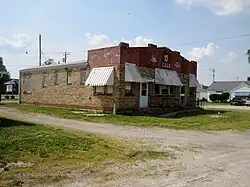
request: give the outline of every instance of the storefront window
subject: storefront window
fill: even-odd
[[[114,93],[113,92],[113,86],[106,86],[106,89],[105,93],[110,94]]]
[[[94,87],[94,93],[98,95],[111,94],[113,94],[114,87],[112,86],[98,86]]]
[[[155,84],[155,94],[158,95],[160,94],[160,85],[159,84]]]
[[[129,95],[127,96],[132,95],[132,83],[126,83],[125,86],[125,95]]]
[[[98,86],[94,87],[94,92],[97,94],[104,94],[105,92],[105,87],[103,86]]]
[[[164,85],[162,85],[161,88],[161,95],[169,95],[170,92],[169,88],[171,87]]]

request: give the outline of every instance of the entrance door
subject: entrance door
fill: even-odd
[[[147,108],[148,106],[148,83],[141,83],[140,86],[140,108]]]

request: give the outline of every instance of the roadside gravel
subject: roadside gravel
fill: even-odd
[[[69,180],[65,181],[61,181],[48,186],[64,186],[69,187],[73,186],[77,187],[84,186],[129,186],[146,187],[144,186],[157,187],[165,186],[174,187],[199,187],[208,186],[219,187],[223,186],[228,187],[233,186],[245,187],[250,186],[250,132],[229,131],[219,132],[202,132],[194,131],[174,130],[152,127],[154,128],[146,128],[130,126],[123,126],[108,124],[94,123],[72,120],[62,119],[55,117],[37,114],[24,113],[12,108],[7,108],[1,105],[0,110],[0,116],[17,120],[21,120],[41,124],[48,124],[53,126],[104,134],[117,137],[123,139],[127,139],[138,140],[138,144],[140,142],[149,143],[153,142],[157,144],[155,147],[156,150],[167,150],[173,152],[175,158],[170,158],[162,160],[141,161],[131,164],[112,164],[104,170],[102,175],[88,175],[76,174],[69,176]]]

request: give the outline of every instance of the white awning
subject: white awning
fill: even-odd
[[[129,63],[125,63],[125,82],[140,82],[138,83],[144,82],[144,81],[140,73],[135,64]]]
[[[101,86],[110,85],[114,85],[114,67],[112,66],[110,67],[103,67],[93,68],[90,73],[90,74],[87,79],[85,83],[85,85],[90,86]]]
[[[175,71],[165,69],[161,69],[157,68],[155,70],[155,80],[156,80],[155,82],[159,84],[165,85],[182,86],[182,85],[181,81],[177,72]]]
[[[200,85],[195,75],[193,74],[189,74],[189,87],[193,87],[200,88]]]

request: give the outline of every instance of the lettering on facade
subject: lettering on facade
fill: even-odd
[[[164,62],[166,62],[167,63],[169,59],[168,56],[169,55],[164,55]]]
[[[180,68],[180,66],[179,62],[176,62],[175,65],[176,68]]]
[[[166,54],[165,56],[164,54],[164,58],[162,64],[162,68],[171,68],[171,64],[169,62],[168,64],[169,58],[170,57]]]
[[[171,64],[170,63],[162,62],[162,67],[165,68],[171,68]]]
[[[153,55],[151,58],[151,62],[156,63],[157,63],[157,58]]]

